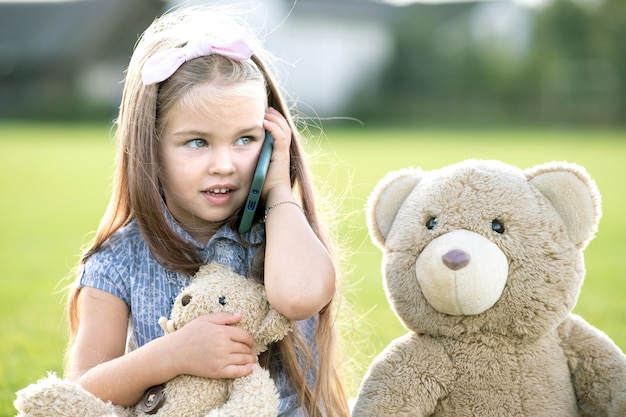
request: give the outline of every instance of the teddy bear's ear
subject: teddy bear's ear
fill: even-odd
[[[525,173],[530,183],[538,189],[551,203],[566,225],[570,238],[580,249],[584,248],[593,237],[596,231],[601,215],[601,197],[596,185],[584,168],[578,165],[564,162],[551,162],[527,169]]]
[[[256,353],[258,354],[266,350],[269,345],[282,339],[292,330],[292,322],[273,308],[270,308],[267,314],[254,337],[255,337],[255,344],[254,348]]]
[[[418,168],[407,168],[402,170],[391,172],[381,179],[370,196],[368,200],[366,213],[368,226],[373,242],[380,247],[383,247],[396,215],[402,204],[411,192],[424,176],[424,172]]]

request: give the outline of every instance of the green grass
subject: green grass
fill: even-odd
[[[354,361],[348,381],[350,394],[354,395],[359,381],[373,357],[394,338],[406,332],[390,310],[383,293],[380,275],[380,252],[371,244],[365,227],[364,202],[377,181],[389,171],[412,165],[430,169],[468,158],[498,159],[523,167],[553,160],[566,160],[584,165],[596,181],[603,196],[604,215],[598,235],[586,251],[587,277],[575,311],[609,335],[623,350],[626,346],[626,304],[622,300],[626,292],[625,262],[626,244],[626,196],[623,191],[626,177],[626,136],[623,131],[517,130],[387,129],[355,128],[348,130],[329,130],[313,144],[321,150],[313,161],[318,181],[325,194],[338,194],[340,198],[326,201],[327,208],[336,218],[338,232],[346,253],[344,282],[346,305],[341,310],[345,340],[345,351]],[[114,146],[108,126],[1,123],[0,128],[0,325],[2,332],[0,344],[0,416],[13,416],[14,392],[45,375],[48,370],[62,372],[65,339],[64,296],[63,288],[83,246],[95,229],[107,202],[114,157]]]

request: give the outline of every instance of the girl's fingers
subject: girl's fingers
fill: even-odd
[[[197,318],[196,320],[202,321],[206,320],[214,325],[223,326],[217,329],[219,333],[224,335],[225,339],[230,340],[230,342],[237,344],[240,348],[239,351],[244,352],[251,352],[254,344],[254,337],[246,330],[240,327],[232,326],[241,320],[242,314],[240,313],[212,313]]]
[[[291,130],[289,125],[287,121],[276,109],[269,108],[266,113],[264,123],[264,127],[271,132],[275,139],[289,141],[291,134]]]
[[[255,363],[248,363],[243,365],[230,365],[226,366],[223,370],[223,378],[234,379],[243,377],[248,375],[252,373],[254,369]]]

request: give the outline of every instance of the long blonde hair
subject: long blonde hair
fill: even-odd
[[[277,84],[269,66],[270,58],[255,39],[236,18],[230,8],[182,8],[168,13],[155,21],[143,34],[135,49],[127,71],[121,106],[117,123],[117,159],[111,199],[94,238],[79,261],[81,265],[101,247],[103,243],[119,229],[135,218],[154,256],[166,269],[193,275],[202,263],[194,249],[182,240],[168,225],[162,209],[162,200],[159,182],[160,167],[158,140],[163,118],[171,106],[197,83],[219,83],[224,86],[250,81],[262,81],[266,86],[268,105],[282,113],[289,123],[293,131],[290,149],[291,166],[290,171],[292,187],[300,201],[313,230],[332,253],[331,240],[319,219],[314,198],[314,188],[299,134],[284,95]],[[333,360],[336,340],[334,300],[319,313],[315,352],[294,333],[280,342],[271,350],[280,354],[287,374],[309,416],[316,417],[324,415],[349,416],[344,390]],[[195,36],[209,36],[218,41],[235,35],[246,37],[254,47],[254,53],[250,61],[234,61],[215,55],[199,58],[185,63],[167,80],[157,85],[143,86],[141,71],[146,60],[157,51],[182,46]],[[69,352],[74,342],[79,320],[77,308],[78,288],[74,287],[71,291],[68,302],[68,318],[70,330]],[[310,387],[305,376],[315,374],[315,387]],[[271,368],[270,355],[260,359]]]

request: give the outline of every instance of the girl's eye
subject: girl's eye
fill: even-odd
[[[207,142],[203,139],[196,138],[198,139],[193,139],[187,142],[187,145],[194,148],[198,148],[205,147],[207,144]]]
[[[252,138],[248,136],[244,136],[246,137],[241,137],[237,139],[235,143],[238,145],[246,145],[252,142]]]
[[[426,226],[428,230],[432,230],[437,225],[437,221],[435,217],[433,217],[427,220],[429,221],[426,222]]]
[[[498,220],[497,219],[492,221],[491,227],[493,231],[499,234],[503,234],[505,232],[505,228],[503,224]]]

